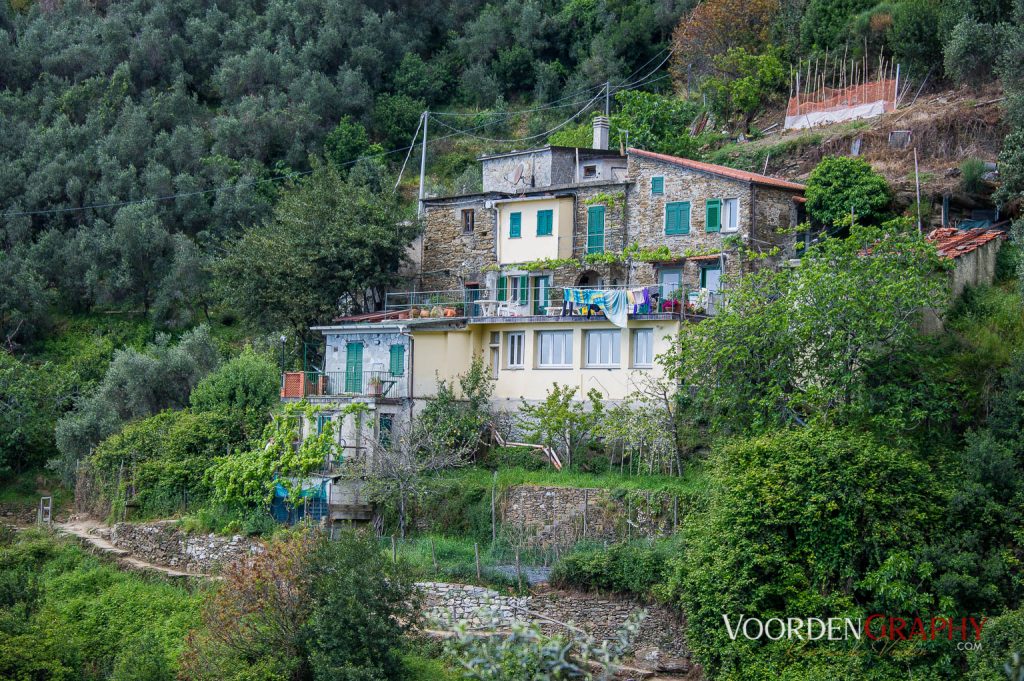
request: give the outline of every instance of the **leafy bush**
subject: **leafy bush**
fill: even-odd
[[[566,554],[554,566],[551,579],[554,585],[581,589],[634,594],[643,598],[650,597],[655,587],[666,579],[670,557],[677,554],[681,547],[678,543],[670,540],[654,542],[639,540],[634,542],[615,544],[609,547],[598,544],[582,543]]]
[[[810,0],[802,19],[800,29],[801,41],[806,49],[820,50],[840,48],[847,35],[851,18],[875,5],[878,0]]]
[[[50,462],[69,481],[77,462],[102,440],[117,431],[129,420],[149,416],[167,408],[182,408],[187,406],[191,389],[219,363],[218,351],[205,324],[184,334],[176,345],[171,345],[169,337],[161,336],[143,352],[132,349],[118,350],[96,391],[81,401],[73,412],[61,418],[56,427],[56,439],[60,457]]]
[[[892,12],[892,22],[886,34],[886,40],[894,56],[901,64],[907,74],[913,77],[923,78],[935,65],[941,64],[943,59],[942,40],[940,33],[940,4],[927,0],[902,0],[894,5]]]
[[[995,66],[1006,37],[1006,28],[1002,25],[994,26],[980,23],[974,17],[966,16],[957,23],[945,44],[943,62],[946,75],[959,84],[975,84],[995,79]]]
[[[929,535],[940,511],[935,481],[927,467],[913,455],[854,431],[809,426],[803,429],[778,431],[725,445],[714,452],[712,498],[708,512],[691,517],[683,529],[683,551],[672,562],[671,575],[657,591],[687,612],[690,643],[710,674],[717,679],[768,678],[890,678],[898,674],[892,663],[880,656],[840,655],[841,642],[828,641],[830,655],[823,655],[812,643],[730,641],[721,617],[755,613],[762,618],[810,612],[819,617],[857,615],[866,612],[929,612],[938,605],[925,580],[929,569],[906,556]]]
[[[891,199],[891,191],[884,177],[874,171],[866,161],[859,158],[831,156],[823,159],[810,174],[806,185],[807,213],[816,224],[829,228],[848,220],[852,210],[859,224],[878,224],[888,215]]]
[[[743,119],[743,131],[747,132],[755,114],[780,95],[786,85],[786,72],[775,51],[770,50],[762,54],[752,54],[741,48],[733,48],[723,55],[716,56],[713,61],[713,75],[701,83],[701,90],[707,95],[710,108],[721,121],[728,121],[738,113]]]
[[[120,681],[135,679],[173,679],[185,635],[198,624],[198,604],[203,590],[192,593],[187,589],[120,571],[83,552],[75,545],[32,530],[19,533],[14,541],[0,548],[0,593],[0,677],[7,679],[96,679],[111,678]],[[21,576],[32,575],[27,582]]]
[[[240,355],[230,360],[202,379],[191,392],[190,402],[194,410],[200,412],[217,412],[228,415],[243,422],[246,436],[252,438],[260,434],[270,412],[277,404],[279,399],[280,379],[278,368],[270,358],[256,353],[247,346]]]

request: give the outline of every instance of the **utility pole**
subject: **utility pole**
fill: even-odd
[[[429,119],[429,111],[424,111],[421,116],[423,133],[421,152],[418,204],[418,215],[422,216],[424,209],[424,205],[425,189],[424,185],[427,142],[427,126]]]
[[[604,113],[605,117],[609,117],[610,105],[610,81],[606,81],[606,89],[605,106]]]

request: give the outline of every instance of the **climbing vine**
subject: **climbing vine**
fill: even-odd
[[[212,466],[208,474],[215,499],[223,503],[250,506],[268,506],[273,497],[275,486],[280,485],[287,491],[289,502],[295,504],[301,501],[302,483],[310,474],[322,468],[337,452],[334,419],[323,421],[318,433],[311,433],[303,440],[300,430],[303,417],[308,423],[316,423],[316,416],[326,408],[303,402],[285,405],[283,413],[276,415],[264,432],[265,445],[247,452],[224,457]],[[341,418],[349,414],[359,414],[367,411],[366,404],[352,403],[342,408],[339,413]]]

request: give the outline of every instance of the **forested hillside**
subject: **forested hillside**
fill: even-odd
[[[534,447],[480,445],[499,417],[484,362],[440,389],[408,434],[374,444],[399,459],[393,470],[356,472],[377,482],[378,520],[399,534],[419,532],[415,577],[481,580],[479,544],[509,567],[516,528],[495,529],[490,498],[503,475],[522,483],[601,488],[636,512],[642,496],[682,495],[686,504],[672,538],[563,547],[553,575],[560,586],[615,592],[666,605],[688,621],[689,648],[708,679],[951,678],[1000,679],[1009,652],[1024,650],[1024,256],[1024,0],[476,0],[404,2],[397,0],[0,0],[0,503],[32,508],[50,492],[107,521],[132,513],[141,520],[174,518],[185,531],[286,537],[260,560],[234,573],[227,588],[190,591],[127,577],[40,533],[0,534],[0,675],[20,679],[393,679],[403,665],[433,679],[467,652],[402,651],[409,571],[395,548],[352,537],[340,548],[280,529],[267,511],[279,479],[292,504],[303,492],[291,483],[323,468],[338,435],[310,404],[281,406],[281,375],[317,353],[310,325],[379,307],[385,291],[406,286],[407,248],[422,231],[415,204],[423,124],[429,123],[425,191],[444,196],[480,189],[479,154],[548,144],[591,146],[593,117],[608,108],[611,142],[806,181],[807,247],[781,271],[764,268],[730,285],[728,307],[684,329],[657,363],[667,377],[617,405],[554,383],[545,401],[502,414]],[[887,113],[884,131],[867,120],[785,135],[778,129],[796,74],[840,55],[864,66],[884,59],[900,64],[910,96],[923,104]],[[769,616],[969,616],[990,617],[983,652],[967,653],[924,638],[901,645],[846,641],[831,648],[772,640],[729,640],[722,613]],[[939,179],[1011,226],[989,284],[949,297],[948,265],[922,235],[906,188],[936,180],[928,153],[953,172]],[[956,102],[921,140],[922,172],[886,139],[954,89]],[[538,635],[497,662],[490,679],[520,679],[523,649],[539,670],[559,644]],[[132,603],[153,600],[170,623],[146,634]],[[536,457],[536,446],[557,450],[570,465],[557,473]],[[917,323],[921,309],[937,311],[942,332],[926,336]],[[244,619],[294,623],[263,638]],[[854,158],[853,142],[873,134],[882,150]],[[362,629],[366,599],[378,599],[383,615]],[[959,125],[986,137],[981,152],[953,129]],[[737,258],[763,255],[734,240]],[[103,601],[90,619],[83,593]],[[357,581],[324,567],[344,563]],[[318,427],[302,439],[301,418]]]

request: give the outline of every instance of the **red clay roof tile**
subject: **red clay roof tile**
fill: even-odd
[[[699,171],[714,174],[736,180],[772,187],[789,190],[802,192],[806,189],[804,185],[778,178],[722,166],[634,148],[629,148],[627,153],[662,161]]]
[[[997,239],[1005,238],[1006,233],[1000,230],[977,228],[965,230],[951,227],[947,228],[938,228],[929,233],[926,238],[935,245],[940,255],[949,258],[955,258],[973,252],[985,244]]]

